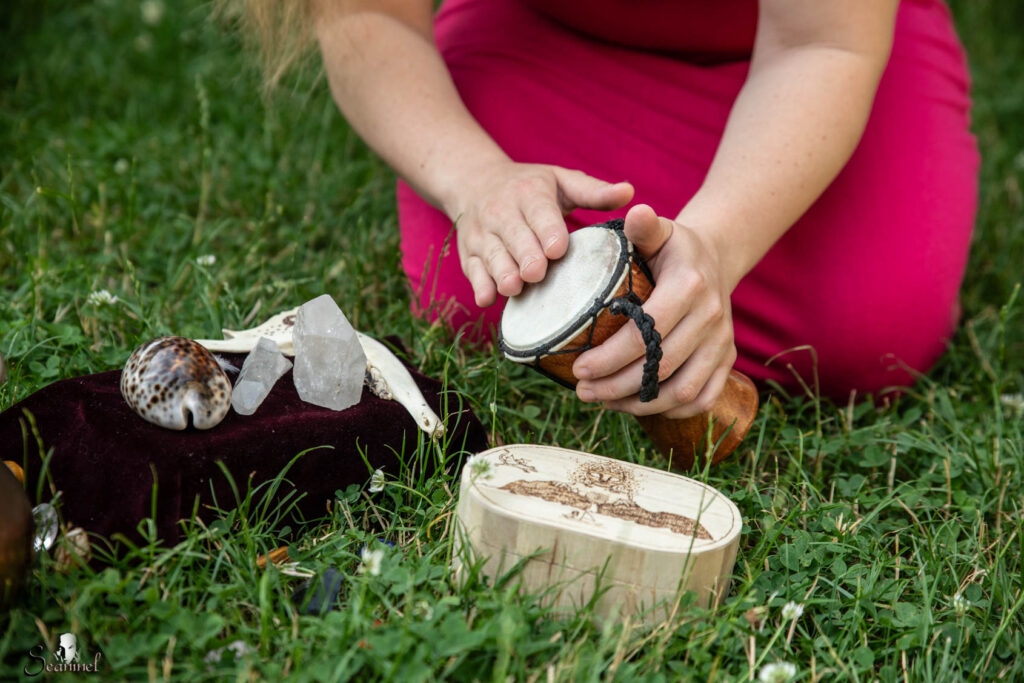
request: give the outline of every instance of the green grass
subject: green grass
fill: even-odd
[[[514,574],[492,586],[475,577],[457,587],[449,569],[454,481],[439,476],[408,488],[394,483],[372,497],[350,488],[319,527],[290,542],[303,568],[346,571],[342,611],[300,617],[289,596],[302,579],[254,566],[254,554],[289,541],[273,532],[273,514],[242,506],[206,527],[196,524],[178,547],[142,546],[103,568],[59,571],[49,556],[40,557],[23,600],[0,618],[0,678],[29,665],[28,651],[72,629],[88,654],[102,650],[109,679],[339,679],[348,677],[415,680],[745,679],[776,659],[797,664],[799,680],[1024,678],[1024,496],[1021,412],[999,397],[1024,391],[1022,302],[1010,303],[1024,254],[1024,44],[1021,6],[994,0],[957,0],[953,9],[971,58],[976,90],[975,125],[984,156],[981,210],[964,294],[965,323],[939,366],[897,405],[847,407],[803,399],[767,400],[749,439],[733,458],[706,478],[740,506],[745,525],[731,593],[716,611],[690,609],[655,630],[593,622],[588,612],[557,619],[533,595],[519,595]],[[423,369],[462,393],[490,431],[507,442],[543,442],[661,464],[631,419],[586,408],[548,383],[411,316],[399,259],[392,176],[345,127],[321,82],[308,76],[267,104],[257,96],[257,78],[232,35],[208,20],[209,7],[197,1],[170,3],[160,23],[146,26],[133,3],[14,2],[0,19],[0,350],[10,363],[10,381],[0,388],[0,410],[56,379],[119,367],[140,340],[169,332],[199,337],[251,322],[329,291],[359,329],[401,338]],[[357,575],[359,549],[381,535],[395,542],[379,576]],[[208,666],[207,653],[239,639],[253,648],[249,654]],[[104,288],[120,298],[115,307],[88,304],[88,293]],[[782,621],[781,606],[792,599],[807,607],[795,624]],[[745,616],[762,607],[764,630],[755,630]],[[196,257],[215,254],[215,265],[199,266]]]

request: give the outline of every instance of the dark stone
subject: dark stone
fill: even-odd
[[[293,600],[303,614],[319,615],[338,608],[338,600],[344,577],[342,573],[332,568],[327,568],[321,575],[308,579],[293,592]]]

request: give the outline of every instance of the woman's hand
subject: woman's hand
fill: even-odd
[[[484,308],[494,303],[497,295],[512,296],[521,292],[524,283],[541,281],[545,275],[548,261],[564,255],[568,246],[568,233],[563,216],[577,208],[610,210],[623,206],[633,198],[633,187],[627,182],[612,184],[589,176],[582,172],[549,165],[525,164],[502,160],[472,170],[460,185],[459,197],[444,208],[456,223],[458,251],[463,272],[473,287],[476,304]]]
[[[717,248],[693,231],[677,222],[659,216],[647,205],[637,205],[630,210],[625,219],[625,234],[646,260],[657,283],[643,309],[654,318],[656,328],[661,335],[663,356],[659,368],[660,392],[655,400],[643,404],[638,397],[644,360],[644,345],[637,327],[629,322],[601,345],[582,354],[574,364],[573,369],[578,380],[577,395],[586,402],[603,402],[606,407],[638,415],[665,413],[668,417],[684,418],[710,410],[724,387],[737,354],[734,342],[730,303],[730,289]]]

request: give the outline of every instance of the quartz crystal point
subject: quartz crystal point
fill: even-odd
[[[258,408],[270,392],[277,380],[292,367],[292,363],[282,355],[277,342],[262,336],[246,358],[232,393],[231,402],[235,411],[243,415],[252,415]]]
[[[355,331],[330,295],[322,295],[299,307],[292,336],[295,355],[293,378],[300,398],[312,404],[340,411],[360,402],[367,361]]]

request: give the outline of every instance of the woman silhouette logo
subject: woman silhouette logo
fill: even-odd
[[[79,660],[79,653],[76,636],[71,633],[60,634],[59,644],[54,654],[60,663],[65,664],[70,664]]]

